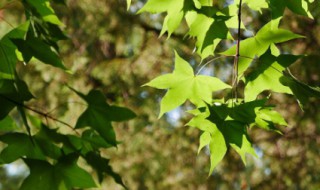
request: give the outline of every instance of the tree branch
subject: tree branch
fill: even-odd
[[[237,39],[236,54],[234,60],[234,66],[233,71],[234,69],[233,76],[233,81],[234,97],[237,103],[238,95],[237,97],[238,91],[238,78],[239,73],[238,72],[238,68],[240,53],[241,29],[241,16],[242,4],[242,0],[240,0],[239,4],[238,15],[238,24]]]
[[[9,101],[15,104],[24,108],[37,114],[42,116],[47,119],[49,119],[64,125],[68,127],[74,131],[77,135],[80,135],[71,125],[50,115],[49,113],[45,113],[30,107],[21,103],[11,99],[1,94],[0,95],[0,96]]]

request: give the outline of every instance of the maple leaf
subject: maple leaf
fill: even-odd
[[[184,11],[182,10],[184,6],[184,0],[150,0],[137,12],[140,13],[144,12],[159,13],[164,12],[168,13],[164,20],[162,30],[160,36],[164,34],[167,30],[169,35],[169,36],[177,29],[182,20],[184,16]]]
[[[212,99],[212,92],[228,88],[232,88],[217,78],[203,75],[195,75],[193,70],[189,63],[184,60],[175,52],[175,68],[173,73],[160,76],[154,79],[148,83],[142,86],[148,86],[153,87],[159,89],[169,89],[161,101],[159,118],[165,113],[183,104],[186,100],[190,100],[194,104],[198,106],[203,104],[203,101],[210,103]]]
[[[246,3],[248,7],[249,7],[254,10],[256,10],[260,12],[261,12],[261,9],[268,8],[268,3],[264,0],[244,0],[243,3]]]
[[[310,12],[308,2],[305,1],[307,0],[270,0],[269,5],[269,7],[272,13],[272,18],[275,19],[283,16],[285,9],[286,8],[290,9],[293,12],[300,15],[306,16],[312,19],[313,19],[313,17]],[[311,1],[310,3],[312,3]]]
[[[130,110],[123,107],[111,106],[106,103],[106,99],[101,92],[96,90],[92,90],[86,95],[83,94],[70,87],[68,87],[72,90],[84,100],[88,103],[88,107],[81,115],[78,119],[75,127],[76,129],[86,127],[90,127],[98,132],[105,141],[110,144],[116,146],[117,143],[115,133],[112,126],[111,122],[116,121],[123,121],[131,119],[135,117],[135,114]]]
[[[303,36],[293,33],[287,30],[278,28],[281,18],[271,21],[264,26],[259,30],[255,36],[246,39],[240,42],[240,53],[238,75],[241,77],[250,65],[254,57],[263,55],[269,48],[275,47],[274,44],[285,42],[294,39],[298,38],[302,38]],[[221,53],[221,54],[229,56],[234,56],[236,53],[236,45],[229,49]]]
[[[260,57],[257,68],[246,76],[246,80],[245,97],[246,101],[254,100],[257,96],[259,94],[265,90],[270,90],[274,92],[292,94],[290,88],[284,85],[280,81],[280,79],[283,75],[283,70],[290,65],[302,56],[288,55],[280,55],[277,57],[273,56],[269,50],[265,54]]]

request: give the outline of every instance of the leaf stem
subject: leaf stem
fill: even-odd
[[[223,55],[222,56],[216,57],[208,61],[204,64],[203,65],[198,71],[196,75],[199,75],[201,71],[202,71],[204,67],[208,65],[210,63],[215,62],[213,61],[220,59],[221,58],[228,57]]]

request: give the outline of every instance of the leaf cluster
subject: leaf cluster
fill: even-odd
[[[309,5],[316,2],[306,0],[284,1],[247,0],[230,2],[220,6],[211,1],[186,0],[172,1],[148,0],[139,12],[160,13],[165,13],[161,34],[168,33],[168,37],[175,32],[181,23],[185,22],[189,29],[185,35],[195,39],[196,52],[202,61],[199,65],[203,64],[200,70],[207,66],[211,62],[203,63],[203,60],[207,60],[212,56],[233,57],[234,61],[232,84],[228,84],[213,76],[194,75],[192,67],[176,53],[175,66],[173,73],[160,76],[145,84],[155,88],[168,90],[163,98],[162,97],[159,117],[181,105],[188,100],[193,104],[196,110],[187,111],[195,115],[187,125],[201,129],[203,133],[200,137],[200,150],[206,145],[210,151],[211,164],[210,175],[215,166],[222,160],[226,153],[229,145],[239,154],[244,162],[246,153],[256,155],[249,137],[248,132],[253,125],[263,129],[281,133],[275,126],[287,124],[280,114],[268,103],[271,93],[280,93],[293,94],[302,109],[310,97],[320,98],[320,87],[312,87],[300,81],[291,74],[288,67],[305,55],[292,55],[281,51],[279,44],[303,37],[288,30],[281,28],[281,24],[286,8],[295,13],[313,19],[309,9]],[[244,4],[251,11],[263,14],[267,11],[271,12],[271,19],[252,36],[242,40],[242,32],[246,31],[250,32],[242,21],[241,15]],[[235,44],[222,52],[217,52],[218,44],[231,42]],[[224,100],[216,100],[213,94],[224,89],[232,90],[224,90]],[[244,82],[243,93],[239,91],[239,82]],[[262,95],[266,91],[270,93],[267,97]],[[238,98],[239,94],[244,97]]]
[[[65,0],[24,0],[20,2],[24,8],[26,20],[19,26],[14,28],[0,39],[0,102],[1,106],[0,115],[0,140],[7,146],[0,151],[0,164],[7,164],[22,159],[30,169],[30,173],[20,186],[22,190],[34,189],[43,189],[47,190],[97,187],[96,181],[92,176],[79,162],[79,158],[83,159],[97,174],[99,183],[103,181],[106,176],[110,176],[119,184],[126,188],[119,174],[113,171],[108,159],[102,155],[100,150],[115,147],[120,143],[116,140],[116,135],[111,123],[124,121],[134,118],[135,114],[129,109],[108,104],[103,93],[93,89],[86,95],[70,87],[83,101],[86,108],[82,114],[78,117],[75,126],[50,114],[28,105],[31,100],[36,100],[29,90],[28,85],[20,76],[16,68],[18,64],[24,64],[24,67],[28,67],[29,62],[44,63],[70,73],[64,64],[59,54],[59,41],[68,39],[67,35],[60,29],[63,25],[50,4],[55,3],[65,5]],[[48,119],[60,124],[58,128],[50,127]]]

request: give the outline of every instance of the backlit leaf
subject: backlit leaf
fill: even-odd
[[[204,132],[200,137],[200,142],[198,150],[198,155],[199,153],[202,149],[203,148],[207,145],[210,144],[211,140],[211,134],[208,132]]]
[[[283,29],[279,29],[278,27],[280,20],[280,18],[276,20],[271,21],[261,28],[256,35],[256,36],[245,39],[240,42],[240,46],[239,71],[238,73],[240,77],[246,71],[250,64],[256,56],[260,56],[264,54],[268,49],[268,48],[274,44],[283,42],[298,38],[302,38],[302,36],[295,34],[290,31]],[[236,45],[229,49],[222,53],[222,54],[230,56],[236,55]]]
[[[211,102],[212,98],[212,92],[220,90],[231,87],[217,78],[203,75],[196,75],[195,77],[192,67],[175,52],[175,68],[172,74],[167,74],[158,77],[154,79],[145,85],[160,89],[169,89],[161,101],[161,104],[159,118],[165,113],[183,104],[186,100],[190,100],[193,104],[198,105],[202,105],[204,100],[206,102]]]
[[[270,54],[270,51],[268,51],[260,57],[258,62],[258,66],[253,72],[249,73],[249,75],[245,77],[246,82],[245,93],[245,100],[248,101],[254,100],[257,96],[257,95],[266,90],[270,90],[274,92],[292,94],[291,89],[281,84],[280,79],[283,75],[282,73],[285,69],[287,67],[302,56],[286,55],[281,55],[277,57]]]
[[[268,4],[266,0],[244,0],[243,3],[246,3],[248,6],[249,7],[254,10],[259,11],[261,12],[261,8],[262,9],[268,8]]]
[[[225,141],[225,139],[222,133],[216,128],[215,127],[215,131],[212,135],[212,139],[209,146],[210,150],[210,168],[209,175],[211,174],[216,166],[224,157],[227,151],[227,145]]]

